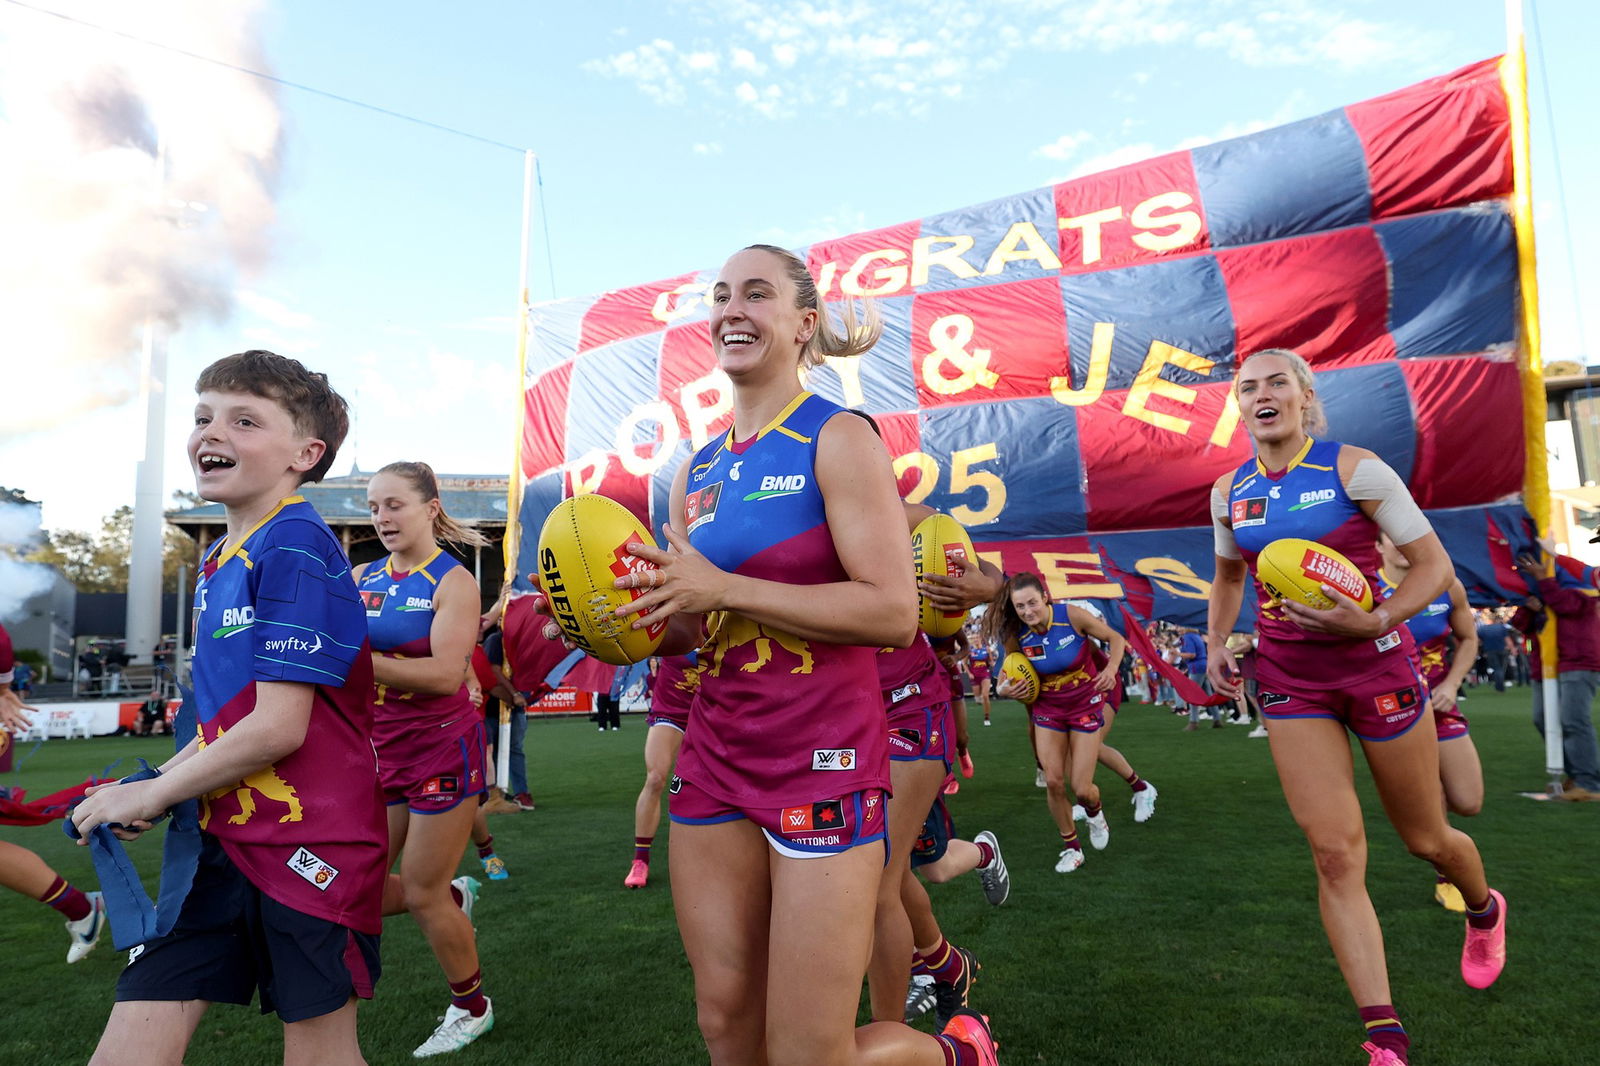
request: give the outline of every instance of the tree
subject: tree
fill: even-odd
[[[133,508],[123,505],[104,519],[99,531],[92,534],[77,530],[45,531],[46,544],[29,555],[26,559],[56,567],[80,592],[126,592],[132,536]],[[193,567],[197,546],[189,536],[169,525],[164,527],[162,592],[177,592],[177,573],[182,566]]]

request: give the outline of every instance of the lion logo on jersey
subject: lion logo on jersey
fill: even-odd
[[[812,673],[814,660],[807,641],[775,627],[770,628],[733,612],[721,611],[711,615],[708,644],[713,649],[711,665],[707,668],[711,676],[719,677],[729,651],[754,644],[755,658],[739,666],[742,672],[757,672],[772,661],[774,643],[799,660],[799,664],[789,670],[791,675],[806,675]]]
[[[294,788],[280,777],[271,765],[247,776],[237,785],[220,788],[202,797],[203,810],[199,825],[203,830],[208,827],[212,813],[212,801],[221,799],[232,791],[239,806],[239,812],[228,818],[228,824],[238,826],[247,825],[257,811],[256,796],[282,803],[288,809],[278,820],[279,824],[298,822],[303,819],[303,808]],[[219,739],[225,731],[219,729],[218,734]],[[202,738],[200,743],[202,749],[206,741]]]

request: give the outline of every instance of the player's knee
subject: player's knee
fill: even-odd
[[[1428,830],[1403,833],[1403,841],[1411,855],[1426,862],[1436,863],[1447,857],[1450,850],[1446,833]]]
[[[754,1058],[763,1037],[760,1025],[760,1010],[744,1010],[736,995],[724,997],[700,995],[697,999],[697,1020],[702,1036],[715,1059],[722,1061],[747,1061]],[[747,1054],[740,1056],[739,1048],[747,1048]]]
[[[1359,881],[1364,878],[1365,868],[1364,850],[1357,841],[1331,839],[1324,841],[1312,841],[1312,849],[1319,880],[1331,885],[1342,885],[1354,880]]]

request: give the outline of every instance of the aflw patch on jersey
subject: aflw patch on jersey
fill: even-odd
[[[327,891],[339,873],[338,869],[325,862],[304,846],[298,848],[286,863],[290,869],[320,891]]]

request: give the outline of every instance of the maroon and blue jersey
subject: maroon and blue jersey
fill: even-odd
[[[992,654],[987,644],[977,643],[971,646],[969,650],[969,670],[973,680],[978,681],[986,679],[990,676],[992,661]]]
[[[1234,539],[1255,582],[1259,603],[1258,681],[1269,692],[1338,688],[1357,675],[1382,670],[1391,657],[1410,657],[1414,645],[1408,630],[1402,625],[1375,639],[1358,639],[1306,630],[1292,621],[1281,602],[1273,597],[1256,578],[1256,557],[1271,541],[1303,537],[1343,554],[1377,591],[1381,558],[1377,549],[1378,527],[1349,496],[1338,473],[1340,442],[1309,440],[1283,471],[1270,472],[1254,457],[1234,472],[1227,500]]]
[[[676,773],[722,802],[743,807],[761,807],[831,799],[866,788],[888,788],[887,735],[874,648],[811,641],[728,610],[707,616],[708,638],[701,652],[704,667]],[[816,441],[824,424],[845,409],[804,391],[752,438],[735,443],[731,429],[691,457],[685,496],[686,531],[693,547],[724,571],[796,586],[794,596],[803,599],[805,586],[850,580],[835,550],[815,472]]]
[[[200,743],[212,744],[255,710],[257,682],[290,682],[311,685],[313,702],[305,739],[295,752],[233,784],[202,797],[201,828],[218,838],[233,863],[265,894],[293,909],[368,933],[381,932],[380,906],[387,842],[368,699],[373,676],[365,620],[346,556],[325,522],[301,496],[288,497],[236,543],[220,541],[208,551],[195,588],[193,681]]]
[[[431,656],[431,631],[435,617],[434,595],[440,580],[461,564],[437,547],[433,555],[410,571],[395,571],[392,556],[367,570],[358,582],[373,651],[390,658],[423,658]],[[419,758],[442,743],[454,743],[481,721],[481,713],[472,705],[464,676],[460,688],[448,695],[429,695],[397,689],[378,683],[373,687],[374,741],[385,764]]]
[[[1450,615],[1453,609],[1448,588],[1405,623],[1414,641],[1419,671],[1431,687],[1437,686],[1449,673]],[[1380,569],[1377,586],[1386,600],[1392,597],[1396,587]]]
[[[1044,633],[1035,632],[1030,626],[1025,626],[1018,639],[1019,649],[1039,675],[1041,683],[1041,699],[1047,693],[1056,692],[1092,681],[1095,675],[1089,651],[1089,643],[1070,621],[1069,604],[1054,601],[1050,606],[1052,615],[1050,625]]]

